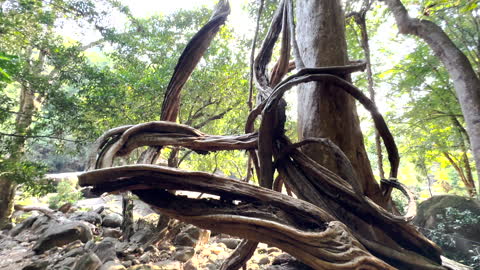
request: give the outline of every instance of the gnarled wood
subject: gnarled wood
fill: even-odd
[[[296,144],[291,143],[284,133],[285,103],[282,99],[285,92],[296,85],[314,82],[332,86],[350,101],[350,96],[357,100],[370,111],[376,127],[386,146],[391,165],[390,180],[384,180],[385,188],[383,194],[379,188],[377,196],[388,196],[392,188],[398,188],[412,201],[412,194],[396,180],[398,171],[399,156],[392,134],[371,100],[347,80],[349,73],[365,69],[365,62],[360,62],[344,65],[346,61],[334,66],[305,68],[299,46],[295,46],[296,41],[293,26],[292,4],[290,0],[282,0],[272,22],[272,26],[254,63],[254,72],[258,93],[259,104],[249,115],[245,128],[247,134],[235,136],[217,136],[207,135],[188,126],[162,121],[124,127],[109,131],[96,142],[93,151],[100,154],[90,154],[90,160],[99,167],[111,167],[114,157],[128,154],[135,147],[150,145],[153,150],[169,145],[186,147],[201,153],[209,151],[243,149],[249,152],[256,169],[261,187],[203,172],[188,172],[161,166],[145,165],[134,165],[94,170],[78,176],[81,186],[92,185],[97,192],[131,191],[161,213],[201,227],[238,236],[251,240],[237,250],[238,257],[233,257],[224,264],[225,269],[236,269],[247,260],[257,241],[266,242],[288,252],[303,262],[317,269],[418,269],[422,270],[443,269],[439,248],[420,234],[408,223],[414,213],[415,207],[411,206],[406,216],[398,216],[389,212],[366,196],[365,181],[370,181],[368,174],[358,172],[359,163],[352,162],[352,157],[329,139],[309,138]],[[333,172],[298,149],[312,144],[320,145],[330,153],[331,161],[337,166]],[[282,30],[284,31],[281,59],[271,78],[267,77],[267,66],[270,61],[273,48]],[[193,199],[171,194],[167,190],[182,190],[199,192],[220,196],[223,200],[209,199]],[[301,69],[295,74],[281,81],[288,69],[289,51],[288,39],[292,41],[297,65]],[[272,187],[278,190],[282,181],[294,192],[298,199],[273,191]],[[166,95],[166,104],[177,104],[176,94]],[[261,115],[261,122],[258,136],[254,131],[254,120]],[[174,112],[176,106],[166,105],[163,110]],[[188,58],[189,51],[185,50],[180,62]],[[281,180],[274,182],[273,176],[276,170]],[[204,44],[202,38],[188,45]]]
[[[290,253],[316,269],[356,269],[361,266],[369,266],[373,269],[395,269],[370,254],[351,234],[345,225],[335,221],[333,217],[321,209],[309,203],[270,190],[210,174],[198,172],[187,172],[165,167],[146,165],[132,165],[91,171],[79,176],[80,185],[93,185],[97,191],[119,191],[130,190],[162,213],[200,227],[260,241],[274,245]],[[223,201],[189,199],[166,192],[165,189],[172,189],[211,193],[235,201],[242,201],[238,205]]]

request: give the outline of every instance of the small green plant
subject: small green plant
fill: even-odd
[[[462,238],[454,233],[469,227],[475,226],[479,226],[480,222],[480,216],[475,215],[469,210],[461,211],[455,208],[447,207],[444,213],[437,215],[437,220],[442,220],[433,229],[427,230],[424,232],[427,237],[441,246],[442,248],[452,250],[450,255],[452,259],[472,267],[475,269],[480,269],[480,245],[476,243],[473,244],[471,250],[469,250],[469,255],[462,254],[459,252],[455,252],[458,238]]]
[[[57,209],[64,204],[68,202],[73,203],[77,201],[82,198],[82,194],[80,191],[76,190],[74,185],[71,182],[67,181],[62,181],[58,184],[57,189],[57,194],[49,198],[48,203],[49,203],[49,207],[53,209]]]

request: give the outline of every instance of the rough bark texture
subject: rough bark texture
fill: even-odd
[[[395,18],[400,33],[418,36],[428,44],[436,56],[439,58],[446,68],[454,85],[455,90],[457,95],[466,124],[467,131],[469,136],[473,154],[475,160],[479,184],[480,187],[480,81],[464,53],[459,49],[439,26],[432,22],[427,20],[420,20],[415,18],[411,18],[400,0],[383,0],[392,12]]]
[[[403,269],[444,270],[439,248],[419,233],[409,222],[415,213],[414,196],[397,180],[382,180],[382,192],[372,193],[382,197],[392,188],[397,188],[409,198],[409,207],[406,216],[397,216],[384,209],[364,194],[367,189],[364,184],[373,179],[357,173],[358,165],[354,168],[347,155],[329,139],[309,138],[293,145],[284,133],[285,103],[283,96],[287,90],[300,84],[318,82],[330,88],[318,90],[340,98],[346,98],[339,92],[357,99],[370,113],[386,147],[391,167],[390,175],[396,178],[399,159],[398,152],[393,138],[384,120],[370,99],[345,79],[353,72],[364,69],[364,63],[344,66],[345,60],[337,66],[305,68],[294,43],[294,54],[300,68],[297,73],[281,80],[288,68],[289,45],[284,42],[295,32],[285,33],[279,64],[274,73],[281,81],[271,80],[267,71],[274,46],[282,30],[292,29],[293,19],[289,13],[291,1],[283,0],[279,5],[268,34],[255,62],[255,79],[259,93],[258,98],[260,103],[248,116],[245,135],[233,136],[209,136],[191,127],[163,121],[122,127],[108,131],[94,144],[94,151],[100,154],[89,157],[94,170],[79,176],[79,185],[92,185],[97,192],[120,192],[130,190],[161,213],[201,227],[249,239],[224,266],[228,270],[238,269],[245,261],[258,240],[281,248],[315,269]],[[123,155],[135,147],[146,145],[160,147],[167,145],[179,145],[177,138],[182,138],[181,146],[200,152],[227,150],[248,150],[256,169],[261,187],[204,172],[188,172],[161,166],[139,165],[108,168],[115,157]],[[297,149],[310,144],[317,144],[327,151],[331,159],[323,159],[334,165],[334,173]],[[206,200],[182,197],[168,192],[168,190],[180,190],[200,192],[219,196],[221,200],[213,199]],[[278,188],[280,180],[272,180],[275,173],[280,175],[279,179],[291,189],[298,199],[271,190],[272,186]],[[323,8],[332,8],[341,15],[337,1],[322,1]],[[353,112],[349,116],[357,120],[342,119],[351,125],[346,132],[353,132],[352,127],[358,127],[358,120]],[[261,114],[261,119],[258,134],[254,132],[254,122]],[[327,104],[322,105],[336,109],[346,104]],[[344,99],[350,109],[354,110],[353,100]],[[182,59],[189,56],[187,51],[182,54]],[[333,13],[327,9],[322,14]],[[338,92],[330,93],[333,88]]]
[[[354,100],[349,95],[328,83],[322,82],[315,82],[299,86],[299,98],[298,117],[298,130],[300,139],[311,137],[321,137],[330,139],[344,152],[351,162],[358,176],[363,193],[377,202],[381,202],[379,185],[375,182],[365,149]],[[318,0],[297,2],[297,37],[300,53],[306,67],[340,66],[348,63],[344,24],[344,15],[339,1],[335,0],[322,1]],[[323,155],[324,149],[319,145],[310,145],[302,148],[309,156],[335,173],[340,172],[331,156]]]
[[[371,53],[370,49],[369,38],[366,21],[366,15],[371,6],[371,2],[367,0],[364,4],[361,11],[357,13],[352,14],[354,20],[360,28],[361,44],[360,44],[364,52],[366,64],[366,72],[368,84],[368,90],[370,98],[374,104],[376,104],[375,99],[376,93],[375,93],[373,76],[371,62]],[[379,172],[380,179],[384,179],[385,175],[383,167],[383,162],[382,145],[380,136],[377,130],[375,130],[375,142],[377,157],[377,164]]]

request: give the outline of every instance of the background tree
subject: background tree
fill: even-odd
[[[72,89],[67,86],[81,80],[76,71],[88,64],[83,52],[101,41],[95,41],[89,44],[82,44],[78,42],[70,42],[56,33],[56,25],[70,19],[74,19],[87,25],[93,25],[98,28],[102,28],[102,18],[107,12],[100,12],[92,2],[64,1],[49,2],[33,0],[31,1],[1,1],[0,31],[2,35],[0,43],[0,50],[8,54],[15,55],[17,68],[11,73],[12,84],[2,88],[2,98],[6,100],[1,109],[7,115],[1,122],[3,149],[2,165],[3,172],[0,183],[0,227],[7,224],[12,210],[14,197],[17,183],[32,178],[24,175],[31,175],[35,168],[42,168],[28,161],[25,156],[28,138],[49,138],[65,140],[64,135],[72,127],[78,124],[75,120],[77,114]]]
[[[425,41],[443,64],[448,72],[453,83],[466,124],[466,129],[469,136],[473,155],[476,163],[478,178],[480,182],[480,125],[480,95],[480,82],[476,73],[470,62],[464,53],[456,46],[445,32],[436,24],[429,20],[423,20],[410,17],[406,9],[400,0],[385,0],[385,2],[393,14],[397,23],[400,32],[404,34],[411,34],[417,36]],[[470,1],[466,2],[461,3],[469,3],[466,10],[476,7]],[[433,2],[433,6],[438,5]]]

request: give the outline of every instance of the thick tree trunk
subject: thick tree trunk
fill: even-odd
[[[439,26],[432,22],[427,20],[420,20],[415,18],[411,18],[400,0],[384,0],[393,14],[397,23],[400,33],[414,35],[423,39],[430,47],[434,53],[442,62],[446,68],[454,85],[456,92],[466,124],[467,130],[469,136],[473,154],[475,160],[479,184],[480,187],[480,81],[464,53],[459,49]]]
[[[354,100],[343,91],[326,82],[322,83],[313,82],[299,86],[299,97],[298,118],[298,130],[300,139],[311,137],[321,137],[330,139],[343,151],[350,160],[358,176],[363,193],[380,204],[382,200],[379,186],[375,181],[365,149]],[[344,16],[339,0],[314,0],[310,1],[298,1],[297,8],[297,36],[300,53],[306,67],[318,67],[346,65],[348,61],[344,25]],[[334,158],[325,155],[320,145],[312,144],[302,148],[309,156],[332,171],[342,176],[342,172],[338,169]]]

